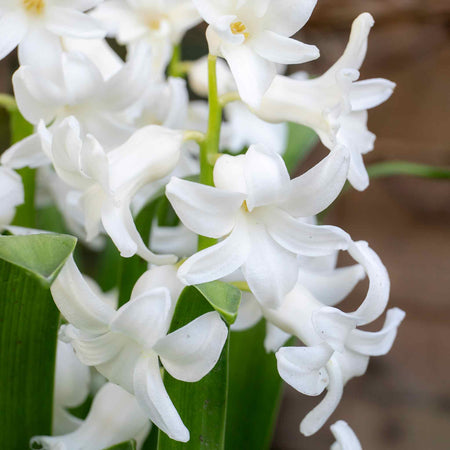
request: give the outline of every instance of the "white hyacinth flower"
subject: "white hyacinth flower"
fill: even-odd
[[[356,435],[349,425],[345,421],[339,420],[329,428],[336,440],[331,446],[330,450],[362,450],[361,444]]]
[[[154,78],[161,77],[172,55],[173,46],[180,43],[186,31],[198,24],[201,20],[198,12],[190,0],[127,0],[123,1],[115,0],[108,0],[100,4],[91,14],[91,15],[99,20],[108,31],[111,36],[115,36],[118,42],[124,45],[132,46],[137,42],[147,42],[152,50]]]
[[[76,407],[82,404],[86,399],[89,393],[90,377],[90,369],[86,365],[82,364],[76,356],[72,347],[70,344],[58,341],[57,346],[53,406],[53,418],[52,435],[60,435],[73,432],[82,424],[82,420],[69,413],[66,409]]]
[[[71,258],[64,267],[51,289],[56,304],[70,324],[62,331],[62,338],[72,344],[80,360],[86,365],[93,366],[110,381],[119,385],[134,395],[150,420],[173,439],[184,442],[189,441],[189,433],[165,390],[160,369],[160,362],[174,378],[188,382],[198,381],[213,369],[219,358],[228,334],[227,328],[217,312],[206,313],[187,325],[169,334],[168,332],[176,302],[183,286],[176,278],[176,268],[172,266],[155,267],[144,274],[135,285],[130,301],[116,311],[97,297],[84,280]]]
[[[18,45],[19,62],[23,65],[31,65],[35,67],[51,67],[56,68],[62,55],[61,36],[81,38],[101,38],[105,36],[106,30],[102,29],[98,21],[82,12],[98,4],[100,0],[73,0],[69,2],[62,0],[11,0],[0,3],[0,60],[8,54]]]
[[[278,75],[264,96],[261,105],[253,111],[263,119],[272,122],[292,121],[305,125],[315,130],[323,142],[330,150],[339,145],[347,146],[351,155],[349,180],[356,189],[363,190],[368,186],[369,180],[362,156],[374,148],[375,135],[367,130],[367,110],[375,107],[386,101],[393,93],[396,84],[384,79],[373,79],[358,81],[360,68],[366,55],[368,35],[375,21],[369,13],[363,13],[354,21],[348,45],[342,57],[322,76],[308,80],[292,78]]]
[[[22,180],[19,174],[9,168],[0,166],[0,232],[4,226],[9,225],[13,219],[16,212],[16,207],[24,202],[24,189]]]
[[[375,320],[384,312],[389,296],[389,280],[386,270],[377,256],[364,242],[350,244],[349,253],[364,267],[369,279],[369,289],[361,306],[354,313],[344,313],[336,309],[324,305],[299,283],[289,294],[278,310],[265,309],[264,314],[269,321],[284,331],[296,336],[308,347],[283,347],[276,354],[280,376],[298,391],[307,395],[320,395],[326,387],[327,393],[323,399],[303,420],[300,427],[301,432],[309,437],[320,429],[339,404],[345,384],[352,378],[363,375],[366,371],[370,356],[380,356],[389,352],[395,339],[398,327],[406,314],[396,307],[388,311],[385,322],[381,330],[377,332],[358,331],[357,326],[365,325]]]
[[[80,192],[79,202],[84,213],[85,226],[88,241],[98,237],[101,224],[125,258],[138,254],[146,260],[159,264],[173,263],[176,257],[155,255],[147,248],[135,226],[131,211],[131,202],[135,194],[145,185],[165,177],[174,169],[179,159],[183,138],[183,132],[155,126],[145,127],[135,132],[128,141],[121,146],[107,153],[91,135],[82,140],[79,124],[74,118],[70,116],[54,132],[51,158],[57,174],[67,184]]]
[[[134,396],[115,384],[106,383],[99,391],[95,397],[88,415],[78,428],[73,432],[59,436],[36,436],[32,438],[31,445],[41,445],[43,450],[99,450],[133,439],[137,441],[137,450],[141,448],[147,436],[151,426],[146,414],[139,405]]]
[[[307,62],[320,57],[317,47],[289,38],[302,28],[309,19],[316,4],[316,0],[304,0],[296,2],[289,0],[271,0],[259,2],[251,0],[192,0],[202,17],[209,25],[207,32],[210,53],[220,56],[226,59],[234,76],[241,98],[252,107],[257,107],[260,103],[263,95],[267,90],[276,74],[276,63],[283,64],[294,64]]]
[[[124,113],[141,97],[147,85],[150,72],[150,53],[145,47],[139,46],[120,70],[108,78],[104,78],[98,68],[88,57],[81,53],[65,53],[62,58],[62,76],[52,70],[44,71],[28,66],[21,66],[13,76],[13,85],[18,108],[27,121],[38,127],[40,132],[33,134],[14,145],[1,156],[2,163],[14,168],[20,168],[25,166],[36,167],[48,164],[53,130],[66,118],[72,115],[76,116],[81,125],[83,135],[90,133],[108,150],[124,143],[131,135],[135,129],[131,121]],[[48,130],[44,127],[51,124]]]
[[[215,238],[224,238],[221,242],[190,257],[179,269],[178,275],[185,284],[197,284],[219,279],[232,273],[241,267],[246,281],[258,300],[266,306],[276,307],[294,286],[297,279],[299,264],[296,255],[321,256],[347,247],[349,236],[337,227],[311,225],[302,220],[321,211],[331,204],[340,192],[347,176],[348,160],[344,151],[334,152],[305,174],[291,181],[282,157],[260,145],[253,145],[245,155],[236,156],[222,155],[218,160],[214,169],[215,188],[175,178],[166,186],[166,195],[185,226],[199,235]]]

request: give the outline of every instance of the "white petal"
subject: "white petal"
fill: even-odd
[[[242,291],[241,302],[240,304],[236,321],[230,327],[232,331],[243,331],[253,327],[261,320],[262,316],[262,312],[260,307],[254,296],[249,292]]]
[[[320,301],[326,305],[333,306],[340,302],[349,295],[359,281],[365,277],[364,269],[359,265],[340,268],[329,271],[322,271],[300,270],[298,281],[305,287]]]
[[[63,40],[63,44],[65,49],[70,52],[80,52],[86,55],[97,67],[105,80],[107,80],[121,69],[123,62],[119,56],[114,52],[105,39],[74,39],[65,37]]]
[[[369,281],[369,287],[365,299],[361,305],[354,313],[358,320],[358,327],[370,323],[378,318],[384,311],[388,302],[390,289],[390,283],[389,276],[385,267],[375,252],[370,248],[366,242],[361,241],[352,244],[348,250],[350,255],[360,264],[365,268]]]
[[[186,443],[189,439],[189,432],[183,423],[179,415],[167,393],[162,380],[157,356],[155,354],[148,357],[142,357],[136,367],[134,377],[134,389],[136,398],[143,409],[148,415],[152,422],[172,439]]]
[[[166,334],[169,325],[168,316],[171,309],[171,301],[168,289],[161,287],[143,293],[139,296],[134,298],[121,307],[117,312],[110,325],[111,330],[115,332],[124,334],[146,348],[150,348],[154,346],[156,341]]]
[[[111,383],[107,383],[103,386],[95,397],[89,413],[85,420],[78,430],[72,433],[57,437],[43,436],[33,437],[31,444],[41,444],[45,450],[98,450],[136,438],[150,428],[148,420],[134,397],[119,387]]]
[[[331,426],[330,428],[336,440],[336,442],[331,446],[331,450],[362,450],[362,447],[357,437],[353,431],[346,422],[340,420]]]
[[[216,0],[192,0],[195,6],[200,14],[206,22],[210,23],[214,21],[221,16],[224,12],[224,2]]]
[[[71,345],[62,341],[58,341],[57,346],[57,350],[55,370],[54,399],[55,404],[65,407],[75,407],[83,403],[89,393],[90,379],[90,372],[89,368],[78,360]],[[60,434],[65,432],[57,432],[53,426],[53,431]]]
[[[113,308],[106,304],[98,297],[91,290],[76,266],[72,256],[70,256],[51,288],[53,298],[58,308],[62,314],[70,323],[83,330],[95,332],[107,331],[107,325],[113,316],[115,312]]]
[[[179,380],[189,382],[195,382],[200,380],[214,368],[220,356],[228,335],[228,331],[227,327],[220,317],[219,313],[214,311],[205,314],[197,318],[192,322],[160,339],[153,348],[155,352],[157,352],[164,367],[173,377]]]
[[[229,236],[222,241],[215,245],[199,252],[186,260],[181,266],[178,272],[178,276],[182,282],[188,285],[199,284],[220,279],[223,277],[232,273],[240,267],[246,260],[250,249],[248,231],[245,223],[238,223]]]
[[[13,220],[17,206],[24,202],[24,189],[22,180],[19,174],[9,168],[0,166],[0,232],[4,226],[9,224]]]
[[[134,370],[138,362],[142,355],[143,348],[120,334],[112,333],[111,334],[122,340],[125,344],[110,360],[96,366],[97,371],[110,381],[120,386],[129,392],[134,394]]]
[[[290,183],[290,178],[285,164],[280,155],[267,148],[263,145],[252,145],[248,150],[245,156],[244,174],[247,187],[247,207],[251,212],[253,208],[278,202],[286,196]]]
[[[14,74],[12,79],[16,101],[19,109],[24,118],[31,123],[38,124],[41,119],[48,123],[53,120],[61,103],[64,101],[62,93],[57,86],[53,85],[51,81],[38,78],[28,66],[21,66]]]
[[[117,357],[127,343],[125,338],[117,333],[107,332],[103,334],[99,334],[93,335],[84,333],[71,325],[63,325],[60,331],[60,338],[66,342],[70,342],[74,349],[79,360],[84,364],[88,366],[98,366],[113,360]]]
[[[149,262],[156,264],[170,264],[176,262],[177,258],[172,255],[156,255],[148,249],[137,229],[131,213],[129,204],[125,202],[117,206],[109,199],[102,204],[102,223],[106,231],[111,238],[123,257],[130,257],[137,254]]]
[[[61,79],[61,66],[62,50],[61,43],[58,37],[44,28],[40,27],[32,27],[29,31],[18,47],[18,56],[20,64],[32,67],[39,70],[42,74],[56,81]]]
[[[157,221],[154,221],[151,230],[150,247],[155,251],[159,253],[167,253],[174,254],[181,258],[190,256],[196,252],[197,248],[198,238],[196,234],[181,224],[179,226],[171,227],[161,227],[157,225]]]
[[[27,167],[36,168],[45,165],[47,165],[51,162],[42,150],[40,136],[36,133],[23,139],[12,146],[1,155],[1,163],[6,166],[16,169]]]
[[[266,60],[257,54],[247,45],[234,45],[228,44],[221,47],[222,53],[229,65],[237,85],[241,99],[252,107],[258,107],[262,100],[263,95],[268,89],[276,74],[275,64]]]
[[[325,423],[337,407],[342,397],[344,384],[342,379],[342,375],[339,367],[333,358],[327,365],[327,369],[329,378],[329,382],[327,388],[327,393],[321,402],[311,411],[307,415],[302,421],[300,425],[300,432],[306,436],[310,436],[316,433]]]
[[[110,182],[113,193],[119,196],[127,195],[133,196],[145,185],[168,176],[176,166],[179,160],[183,138],[182,131],[168,129],[160,126],[150,125],[139,129],[121,146],[108,153],[108,157],[110,164]]]
[[[334,78],[336,73],[341,70],[351,68],[359,70],[365,58],[367,50],[367,42],[370,31],[374,23],[373,17],[368,13],[363,13],[357,17],[353,23],[351,33],[348,44],[342,56],[327,72],[324,76]]]
[[[324,307],[312,315],[312,321],[315,329],[319,336],[335,350],[342,353],[344,351],[349,334],[356,329],[357,321],[352,314],[347,314],[335,308],[329,307]]]
[[[266,30],[258,34],[258,35],[251,43],[252,48],[262,57],[270,61],[281,64],[298,64],[307,62],[319,58],[320,54],[318,48],[312,45],[308,45],[294,39],[289,38],[271,31]]]
[[[314,216],[328,207],[339,195],[345,183],[347,177],[350,160],[350,156],[348,152],[345,148],[337,148],[319,163],[307,172],[291,181],[291,188],[288,199],[281,206],[292,215],[296,217],[305,217]]]
[[[0,19],[0,60],[10,53],[23,39],[27,33],[28,25],[26,17],[20,10],[16,10],[4,13]]]
[[[298,391],[306,395],[312,396],[316,396],[321,394],[329,382],[327,371],[325,367],[333,352],[326,346],[317,346],[315,347],[285,347],[280,349],[276,354],[278,371],[282,379]]]
[[[267,353],[273,352],[277,352],[286,342],[291,336],[291,334],[287,333],[271,323],[267,321],[266,326],[266,334],[264,342],[264,347]]]
[[[397,84],[385,79],[370,79],[353,83],[350,92],[350,99],[352,111],[358,111],[370,109],[380,105],[390,98]]]
[[[231,156],[223,153],[218,159],[214,167],[214,183],[217,188],[236,193],[238,192],[244,194],[246,199],[247,193],[247,185],[245,175],[246,155]]]
[[[296,0],[277,0],[275,1],[271,1],[269,8],[266,13],[266,27],[272,31],[287,36],[291,36],[301,29],[308,21],[316,5],[317,0],[304,0],[300,1]]]
[[[46,12],[46,26],[49,31],[58,35],[80,38],[103,38],[106,34],[106,30],[101,29],[99,22],[93,18],[87,15],[73,9],[54,6]]]
[[[64,53],[63,58],[63,69],[65,86],[67,91],[68,98],[68,103],[76,105],[76,104],[88,101],[97,94],[103,88],[103,80],[101,74],[93,62],[91,62],[88,57],[80,53]]]
[[[297,219],[295,219],[285,212],[278,209],[275,209],[265,214],[265,221],[269,234],[279,245],[293,253],[309,256],[318,256],[327,255],[336,250],[346,250],[351,239],[344,231],[337,227],[331,226],[320,226],[307,224]]]
[[[173,177],[166,188],[166,195],[178,216],[186,227],[200,235],[217,238],[227,235],[232,229],[235,224],[237,212],[245,199],[245,195],[238,193],[234,193],[204,185],[187,181]]]
[[[249,234],[251,241],[251,248],[247,259],[242,269],[246,280],[250,289],[257,299],[264,307],[275,308],[279,306],[288,292],[293,288],[296,282],[298,269],[298,264],[294,254],[277,244],[273,238],[269,235],[264,226],[254,224],[249,230]]]
[[[172,265],[165,265],[163,266],[154,266],[140,277],[134,286],[132,291],[131,298],[132,299],[136,298],[149,291],[154,289],[163,287],[169,290],[169,291],[173,309],[178,298],[185,286],[179,280],[177,276],[177,267]]]
[[[390,351],[396,336],[398,327],[405,317],[405,313],[401,310],[397,308],[389,309],[383,328],[377,332],[368,332],[360,330],[353,330],[350,335],[347,345],[351,350],[365,355],[376,356],[384,355]]]
[[[105,94],[103,100],[108,109],[120,111],[128,107],[141,98],[148,84],[148,80],[151,75],[151,69],[152,55],[149,47],[143,43],[135,46],[128,60],[118,72],[108,80],[105,89]]]

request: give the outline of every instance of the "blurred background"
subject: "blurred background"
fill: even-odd
[[[390,305],[404,309],[407,315],[391,352],[386,357],[372,358],[367,375],[350,381],[344,393],[344,397],[331,422],[341,419],[348,421],[367,450],[449,450],[450,444],[450,182],[404,177],[375,179],[363,194],[350,189],[339,200],[325,221],[344,228],[355,239],[367,240],[378,253],[389,270],[392,285]],[[362,69],[362,78],[384,77],[398,83],[392,99],[369,113],[369,128],[378,136],[375,150],[365,158],[367,163],[394,160],[405,160],[449,167],[450,158],[450,0],[320,0],[310,21],[301,33],[302,41],[316,44],[321,50],[320,60],[300,67],[312,73],[321,73],[334,63],[346,45],[352,20],[362,11],[372,12],[376,21],[370,37],[368,54]],[[327,427],[311,438],[303,438],[298,431],[298,423],[319,400],[302,396],[286,387],[272,449],[277,450],[309,450],[327,448],[332,441]],[[352,298],[356,303],[364,293],[364,284]],[[318,158],[322,155],[315,150],[313,157]],[[313,162],[305,161],[305,169]]]
[[[348,384],[341,404],[329,423],[342,419],[350,422],[366,450],[449,450],[450,443],[450,182],[403,177],[376,179],[364,194],[350,190],[341,197],[327,217],[326,222],[343,227],[356,240],[367,240],[380,255],[390,273],[392,285],[391,304],[407,311],[407,318],[401,327],[393,349],[386,357],[373,358],[365,376]],[[385,104],[370,112],[369,127],[378,137],[375,151],[366,157],[367,163],[395,160],[403,160],[450,167],[450,0],[320,0],[311,19],[299,37],[305,42],[317,45],[322,53],[320,60],[290,70],[306,70],[313,74],[321,74],[340,56],[346,44],[353,19],[361,12],[370,11],[377,22],[370,37],[368,56],[362,70],[362,78],[382,77],[395,81],[398,86],[394,96]],[[303,396],[286,387],[272,447],[273,450],[307,450],[327,448],[333,442],[327,426],[315,436],[305,439],[298,431],[299,422],[319,400]],[[10,76],[17,63],[13,54],[0,64],[0,92],[11,92]],[[7,146],[8,138],[6,112],[0,109],[0,150]],[[188,35],[188,41],[204,51],[204,26]],[[361,299],[366,286],[361,285],[343,308],[349,310]],[[298,170],[303,171],[327,153],[319,148]]]

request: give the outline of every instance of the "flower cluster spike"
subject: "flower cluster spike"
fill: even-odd
[[[314,78],[302,72],[284,76],[284,65],[304,63],[320,57],[318,47],[297,41],[293,36],[307,24],[317,0],[9,0],[0,6],[0,60],[18,46],[19,66],[12,79],[18,111],[34,126],[34,133],[11,146],[0,158],[0,230],[26,233],[31,231],[9,226],[25,197],[21,177],[14,170],[29,167],[37,170],[37,208],[56,204],[68,229],[95,252],[103,252],[108,236],[124,258],[136,255],[151,264],[133,288],[130,299],[122,298],[119,308],[117,292],[103,293],[95,281],[81,274],[73,258],[69,259],[52,287],[52,295],[66,322],[60,328],[56,367],[53,436],[37,436],[32,441],[46,449],[98,450],[133,438],[141,449],[152,422],[171,438],[186,443],[191,435],[163,385],[161,368],[182,382],[197,382],[215,367],[228,336],[228,328],[217,311],[206,313],[177,330],[169,332],[179,295],[186,286],[216,281],[229,282],[242,289],[242,300],[232,332],[248,329],[266,318],[265,350],[276,354],[278,375],[301,394],[324,397],[302,421],[299,431],[308,436],[318,432],[337,408],[348,381],[365,373],[371,356],[385,355],[392,346],[405,313],[397,308],[388,309],[383,327],[375,333],[360,328],[382,317],[388,305],[390,280],[382,261],[366,242],[357,241],[337,226],[319,224],[316,216],[326,211],[340,195],[347,181],[357,190],[365,190],[370,183],[362,156],[374,149],[375,137],[367,128],[368,111],[389,99],[396,84],[381,78],[359,80],[373,18],[368,12],[355,18],[345,52],[327,72]],[[283,158],[288,143],[288,121],[313,129],[330,153],[302,175],[291,178]],[[209,55],[190,62],[180,61],[181,43],[185,32],[205,20]],[[360,450],[361,445],[349,426],[340,420],[330,428],[337,441],[331,448]],[[368,290],[356,311],[344,312],[337,307],[364,277],[368,279]],[[152,233],[142,236],[134,219],[148,204],[158,204],[158,217],[147,217]],[[84,422],[67,411],[83,402],[89,391],[96,397]],[[106,35],[126,48],[125,62],[107,43]],[[338,252],[347,252],[355,264],[338,268]],[[163,218],[169,204],[176,216],[171,226]],[[291,335],[300,340],[302,346],[284,346]]]

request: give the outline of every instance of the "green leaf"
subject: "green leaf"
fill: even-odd
[[[236,319],[241,299],[241,291],[237,288],[221,281],[215,281],[197,285],[194,286],[212,306],[216,311],[220,313],[227,323],[230,325],[234,323]]]
[[[294,123],[288,123],[289,132],[287,148],[283,156],[287,168],[290,174],[293,175],[300,162],[306,157],[319,141],[317,134],[311,129],[302,125]]]
[[[279,407],[282,388],[282,380],[278,374],[276,364],[276,359],[274,353],[266,354],[264,347],[264,340],[266,331],[264,319],[254,327],[248,330],[231,333],[230,338],[229,371],[229,385],[225,450],[243,449],[248,450],[265,450],[270,448],[275,423]]]
[[[58,274],[67,259],[74,250],[76,243],[76,238],[67,235],[45,234],[35,234],[37,235],[19,236],[0,236],[0,259],[1,259],[21,268],[30,274],[45,286],[49,287]]]
[[[227,394],[228,354],[228,339],[218,362],[213,370],[201,380],[195,383],[182,382],[173,378],[165,371],[164,376],[164,383],[168,393],[184,423],[190,432],[190,442],[182,443],[172,440],[164,433],[159,431],[157,450],[176,450],[180,449],[201,450],[223,450],[224,446]],[[170,328],[171,332],[187,324],[201,315],[213,310],[209,302],[204,297],[199,290],[193,287],[187,287],[183,291],[178,301]]]
[[[366,168],[371,178],[376,178],[400,175],[405,175],[428,178],[443,179],[450,179],[450,169],[446,168],[426,165],[404,161],[390,161],[370,165]]]
[[[132,441],[125,442],[118,444],[114,446],[109,447],[106,449],[103,450],[136,450],[136,443],[133,439]]]
[[[74,248],[75,239],[67,236],[49,235],[35,235],[33,236],[0,236],[0,243],[0,322],[0,448],[11,450],[23,450],[29,448],[29,441],[33,435],[51,435],[54,371],[59,313],[51,297],[50,284]]]

